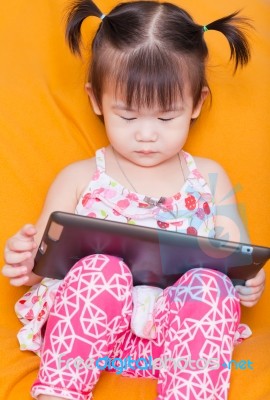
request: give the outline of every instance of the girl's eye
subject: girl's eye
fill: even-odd
[[[160,120],[164,122],[170,121],[174,119],[175,118],[157,118]]]
[[[122,116],[120,117],[126,121],[131,121],[137,119],[133,117],[134,118],[127,118]]]

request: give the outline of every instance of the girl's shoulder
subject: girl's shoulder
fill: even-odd
[[[235,196],[234,195],[233,186],[229,177],[224,168],[217,162],[211,159],[200,157],[193,157],[197,168],[201,174],[204,178],[208,185],[214,193],[216,202],[219,203],[224,197],[228,198],[229,203],[235,201],[231,198]]]
[[[56,178],[54,183],[56,183],[58,187],[65,186],[66,188],[67,184],[71,190],[76,193],[76,197],[80,198],[81,193],[82,193],[89,182],[95,171],[96,167],[96,161],[95,157],[86,159],[74,162],[63,168],[59,173]]]
[[[203,176],[207,175],[214,173],[225,173],[225,171],[221,165],[217,162],[214,160],[206,158],[195,156],[193,156],[194,161],[198,170],[200,171]]]
[[[93,158],[90,158],[74,162],[63,168],[63,169],[60,173],[60,174],[64,174],[77,175],[75,176],[87,174],[89,179],[89,173],[94,172],[94,171],[96,167],[96,161],[95,157],[91,157]]]

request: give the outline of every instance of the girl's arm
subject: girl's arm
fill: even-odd
[[[75,209],[82,191],[90,179],[94,171],[95,164],[92,159],[73,164],[67,167],[58,175],[50,188],[46,198],[42,212],[35,226],[31,225],[26,225],[7,241],[4,251],[5,264],[2,270],[3,275],[9,278],[12,285],[17,286],[25,285],[30,286],[41,281],[43,278],[37,275],[32,272],[35,256],[49,217],[53,211],[61,211],[73,213]]]
[[[222,167],[213,161],[207,160],[208,180],[210,186],[214,192],[215,201],[217,209],[216,224],[216,237],[219,238],[239,242],[250,243],[249,236],[239,214],[233,187],[226,173]],[[265,284],[265,273],[262,268],[255,277],[246,281],[246,286],[235,286],[241,300],[241,304],[250,307],[256,304],[263,292]]]

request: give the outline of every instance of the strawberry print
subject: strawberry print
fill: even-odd
[[[93,204],[97,201],[101,201],[98,199],[96,199],[92,198],[91,193],[88,193],[83,197],[82,202],[83,206],[87,209],[88,209],[92,208]]]
[[[192,227],[188,227],[187,230],[187,234],[190,235],[197,236],[198,234],[196,228]]]
[[[138,205],[139,208],[149,208],[149,204],[147,203],[139,202]]]
[[[29,321],[33,320],[34,316],[33,310],[31,310],[33,309],[29,310],[27,314],[26,313],[25,318]]]
[[[171,222],[171,226],[172,225],[176,227],[181,227],[183,225],[183,221],[179,221],[175,222]]]
[[[177,194],[173,196],[175,200],[180,200],[181,196],[181,193],[177,193]]]
[[[193,195],[189,195],[185,200],[185,205],[188,210],[194,210],[196,207],[196,200],[194,196]]]
[[[34,334],[32,338],[34,342],[39,338],[39,334]]]
[[[45,314],[45,310],[41,310],[37,317],[37,320],[40,321],[41,321],[42,318]]]
[[[157,221],[157,226],[158,224],[159,228],[163,229],[167,229],[169,227],[169,223],[168,223],[161,221]]]
[[[86,193],[88,194],[85,194],[82,200],[82,204],[85,208],[86,207],[88,202],[91,198],[91,193]]]
[[[171,211],[172,209],[173,211],[173,198],[166,198],[164,203],[162,204],[166,209]]]
[[[125,209],[130,205],[130,201],[127,199],[122,199],[124,200],[119,200],[116,204],[119,208],[124,209]]]
[[[208,203],[206,202],[204,202],[203,207],[205,214],[209,215],[210,213],[210,208]]]
[[[88,217],[95,218],[97,217],[96,214],[97,213],[91,212],[88,214]]]
[[[34,304],[38,302],[39,300],[39,296],[33,296],[31,300],[32,303]]]
[[[134,193],[128,193],[127,198],[132,201],[138,201],[138,196]]]

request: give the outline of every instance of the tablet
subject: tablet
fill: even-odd
[[[35,260],[34,272],[44,277],[63,279],[72,266],[79,260],[86,256],[94,254],[104,254],[117,256],[123,259],[131,271],[134,285],[149,285],[163,288],[173,285],[179,277],[192,268],[208,268],[220,271],[229,276],[234,284],[243,284],[248,279],[254,277],[270,257],[270,248],[248,244],[184,234],[165,230],[157,229],[77,215],[63,212],[53,212],[50,217],[38,250]]]

